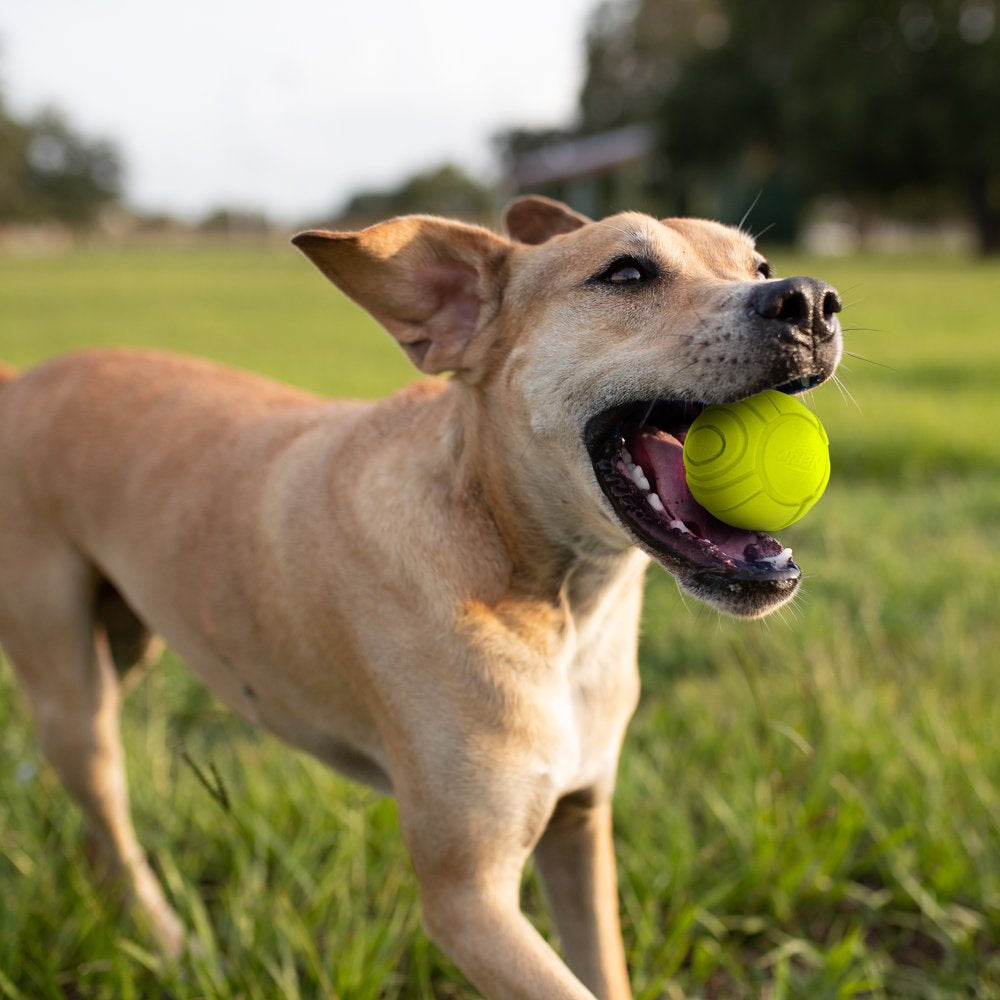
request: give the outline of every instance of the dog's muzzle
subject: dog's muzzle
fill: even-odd
[[[786,279],[763,282],[750,294],[750,306],[754,314],[782,340],[791,340],[808,345],[818,346],[833,340],[839,331],[837,315],[842,310],[842,303],[836,290],[820,280],[809,277],[793,277]]]

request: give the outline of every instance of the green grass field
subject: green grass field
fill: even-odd
[[[615,808],[623,920],[636,997],[653,998],[1000,998],[1000,333],[997,316],[1000,264],[903,257],[822,261],[778,258],[781,273],[817,272],[844,291],[848,350],[841,374],[845,391],[828,384],[811,397],[832,439],[833,475],[828,493],[810,516],[782,534],[808,575],[802,596],[789,611],[758,624],[730,622],[680,596],[667,575],[651,570],[642,644],[644,696],[625,748]],[[396,828],[394,804],[351,784],[243,724],[208,697],[169,654],[126,703],[125,723],[136,828],[201,948],[178,967],[164,967],[135,927],[110,909],[82,863],[80,817],[40,758],[8,667],[0,667],[0,996],[12,998],[465,998],[474,993],[420,931],[415,885]],[[0,358],[21,366],[84,344],[142,344],[205,354],[332,394],[378,395],[412,377],[406,361],[384,333],[336,294],[294,251],[277,249],[85,251],[48,258],[0,258]],[[532,876],[525,883],[526,908],[548,928]],[[201,780],[225,788],[227,807]]]

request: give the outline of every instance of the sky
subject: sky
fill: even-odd
[[[173,0],[169,5],[130,0],[4,0],[0,5],[0,89],[9,111],[21,118],[52,104],[63,111],[79,132],[112,140],[125,160],[127,203],[145,211],[162,211],[193,219],[221,206],[266,212],[275,219],[298,222],[339,207],[354,191],[391,185],[418,171],[450,160],[480,174],[496,169],[489,138],[502,127],[566,125],[572,121],[583,73],[585,26],[596,0],[380,0]]]

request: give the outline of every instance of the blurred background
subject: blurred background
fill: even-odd
[[[421,0],[360,4],[343,0],[172,0],[0,0],[0,360],[22,368],[80,346],[124,344],[193,352],[331,395],[381,396],[417,376],[395,343],[286,243],[292,229],[322,225],[350,227],[417,210],[496,224],[503,201],[520,191],[550,194],[595,217],[624,208],[744,221],[780,274],[816,274],[841,290],[846,353],[836,381],[806,396],[830,433],[833,476],[820,504],[781,536],[805,571],[800,598],[763,622],[731,622],[681,596],[667,573],[650,571],[640,648],[643,696],[622,757],[615,812],[623,927],[636,1000],[1000,1000],[1000,335],[1000,0]],[[179,967],[167,964],[113,907],[82,862],[80,818],[40,756],[26,706],[0,663],[0,998],[472,1000],[467,982],[421,934],[418,898],[391,803],[274,742],[220,707],[170,653],[125,702],[124,727],[136,829],[198,945]],[[528,873],[525,910],[549,932],[538,884]]]
[[[491,220],[505,197],[524,191],[547,193],[597,217],[626,207],[739,221],[753,202],[750,228],[769,227],[769,239],[830,253],[918,244],[989,253],[1000,252],[1000,38],[995,0],[843,0],[802,4],[794,0],[563,0],[547,4],[516,0],[487,7],[445,0],[421,6],[386,0],[375,17],[363,5],[292,0],[277,10],[261,1],[180,2],[159,9],[118,0],[48,0],[0,8],[0,237],[7,246],[63,241],[83,233],[111,238],[201,233],[262,233],[321,223],[356,224],[400,212],[427,211]]]

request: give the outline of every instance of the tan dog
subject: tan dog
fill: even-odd
[[[168,948],[180,949],[184,935],[131,830],[118,729],[119,677],[157,633],[229,706],[348,774],[394,793],[419,883],[427,932],[488,998],[630,997],[619,923],[609,804],[623,735],[638,698],[637,631],[647,552],[674,574],[683,589],[737,617],[762,616],[793,596],[800,571],[779,541],[723,526],[695,504],[684,486],[679,457],[684,430],[704,402],[737,400],[770,386],[794,392],[830,377],[841,354],[836,292],[812,278],[776,280],[746,234],[713,223],[625,214],[594,223],[552,201],[530,197],[513,203],[505,216],[510,238],[440,218],[404,217],[355,233],[306,232],[293,240],[326,276],[380,320],[423,372],[455,375],[415,384],[379,403],[331,402],[207,363],[144,352],[89,352],[51,362],[0,386],[0,640],[31,700],[44,750],[86,813],[94,844]],[[519,911],[522,867],[534,851],[553,911],[568,969]]]

